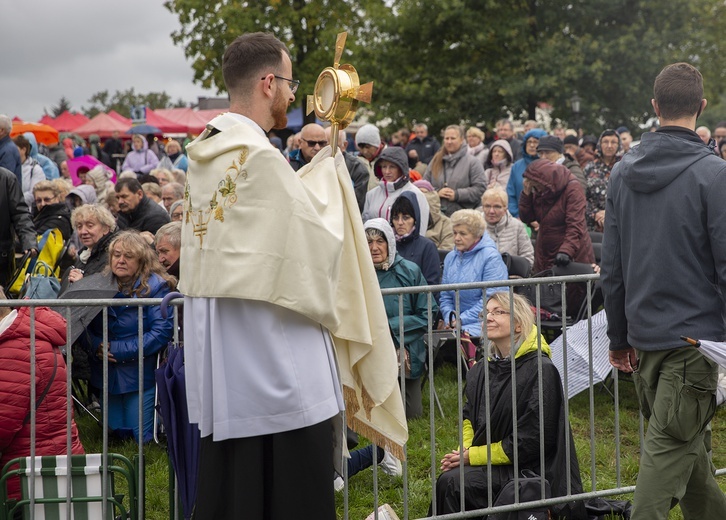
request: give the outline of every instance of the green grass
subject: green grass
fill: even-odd
[[[431,497],[432,473],[430,450],[431,440],[428,416],[428,383],[424,388],[424,409],[426,418],[409,422],[407,493],[408,497],[408,519],[426,517]],[[616,478],[616,464],[615,415],[612,397],[598,384],[594,393],[595,427],[595,471],[598,491],[618,486]],[[633,384],[622,378],[619,385],[620,397],[620,486],[634,485],[637,476],[639,452],[639,414]],[[459,444],[456,418],[458,403],[456,367],[444,364],[435,374],[437,392],[447,417],[443,420],[435,407],[435,457],[434,476],[438,475],[438,462],[443,455]],[[152,520],[165,520],[169,518],[168,477],[167,459],[165,446],[151,443],[144,448],[146,472],[146,518]],[[570,417],[585,491],[591,491],[591,468],[589,392],[583,392],[570,401]],[[374,509],[373,470],[368,469],[351,478],[349,484],[349,520],[362,520]],[[404,478],[393,478],[378,470],[378,504],[390,503],[400,518],[404,519]],[[726,410],[718,410],[713,422],[713,439],[714,463],[717,468],[726,467]],[[81,416],[78,421],[82,440],[88,452],[101,451],[101,429],[90,418]],[[131,458],[138,453],[138,446],[131,442],[110,442],[109,450]],[[336,493],[339,518],[343,518],[344,504],[344,493]],[[680,510],[677,506],[668,517],[672,520],[683,519]],[[726,490],[726,479],[720,478],[721,489]],[[362,438],[361,446],[367,443]]]

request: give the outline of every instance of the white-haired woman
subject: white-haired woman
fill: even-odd
[[[455,249],[445,257],[442,284],[467,283],[491,281],[508,279],[508,271],[492,239],[485,233],[486,225],[482,213],[476,210],[466,209],[455,212],[451,217],[454,236]],[[478,317],[483,308],[484,294],[483,289],[468,289],[459,291],[459,310],[457,315],[455,291],[442,291],[440,297],[440,305],[443,322],[441,326],[447,328],[456,328],[456,319],[460,320],[461,329],[473,336],[481,336],[481,324]],[[492,295],[498,288],[488,288],[486,292],[487,297]]]
[[[463,450],[454,449],[441,459],[441,473],[436,486],[436,514],[460,512],[460,472],[464,472],[465,511],[487,508],[489,503],[488,489],[490,484],[494,499],[505,483],[514,478],[515,472],[527,469],[549,480],[553,497],[566,495],[568,471],[572,495],[582,492],[581,479],[571,430],[569,436],[570,461],[566,456],[566,432],[571,429],[564,408],[563,388],[558,371],[550,359],[550,349],[545,339],[538,333],[530,302],[521,295],[499,292],[491,296],[481,314],[489,343],[488,359],[479,361],[467,374],[466,401],[463,410]],[[585,518],[582,502],[569,502],[552,506],[554,518]],[[512,385],[516,390],[516,403],[512,398]],[[513,427],[513,415],[517,421],[516,436]],[[544,467],[540,465],[542,449],[544,453]],[[543,390],[540,403],[540,375]],[[515,366],[515,373],[512,377],[512,362]],[[517,455],[517,465],[515,469],[515,448]],[[488,478],[491,464],[491,483]],[[540,420],[545,428],[540,431]]]
[[[502,187],[496,185],[486,190],[482,197],[482,211],[486,222],[488,235],[494,242],[499,252],[526,258],[531,268],[534,261],[534,248],[524,225],[521,221],[513,217],[508,210],[508,195]]]
[[[102,272],[108,263],[108,251],[109,245],[117,231],[116,220],[110,211],[101,204],[86,204],[78,207],[71,213],[71,223],[78,236],[79,240],[83,247],[79,251],[76,265],[70,269],[63,279],[63,287],[66,287],[66,280],[71,283],[80,280],[83,276]]]

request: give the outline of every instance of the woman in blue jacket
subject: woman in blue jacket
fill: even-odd
[[[122,438],[133,436],[138,441],[148,442],[152,439],[155,383],[154,376],[157,356],[173,337],[173,318],[164,319],[158,306],[142,306],[143,350],[139,344],[139,315],[137,306],[108,307],[108,343],[104,344],[102,314],[98,315],[89,326],[92,365],[91,384],[98,388],[103,388],[103,356],[108,357],[108,427]],[[124,231],[114,238],[109,247],[109,269],[119,288],[114,298],[162,298],[176,287],[176,279],[167,274],[154,252],[136,231]],[[139,435],[138,409],[139,409],[139,387],[143,390],[143,436]],[[143,381],[139,381],[139,355],[143,355]]]
[[[522,144],[522,157],[513,164],[506,190],[509,198],[509,212],[515,217],[519,218],[519,198],[523,188],[523,174],[529,164],[539,158],[538,154],[536,150],[539,143],[539,139],[548,134],[543,129],[533,129],[525,133]]]
[[[475,210],[459,210],[450,217],[454,233],[455,249],[445,257],[442,284],[467,283],[503,280],[505,284],[508,279],[508,271],[494,242],[485,232],[486,224],[482,212]],[[473,336],[481,336],[481,324],[479,316],[483,309],[484,293],[482,289],[460,290],[458,315],[459,315],[461,329]],[[456,328],[457,311],[454,291],[441,291],[440,304],[444,328]],[[505,285],[501,288],[487,288],[486,293],[487,299],[495,292],[508,289]]]

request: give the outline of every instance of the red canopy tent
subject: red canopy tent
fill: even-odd
[[[156,114],[161,116],[175,123],[185,126],[187,133],[198,134],[203,131],[208,121],[205,116],[196,111],[191,108],[172,108],[168,109],[159,109],[155,110]]]
[[[81,126],[76,128],[74,132],[84,138],[96,133],[99,137],[104,138],[112,137],[114,132],[118,132],[122,134],[131,127],[130,123],[124,123],[115,118],[110,115],[103,113],[99,113],[87,123]]]
[[[108,112],[108,115],[117,120],[125,124],[130,127],[132,123],[131,119],[127,118],[116,111],[112,110]]]
[[[48,115],[43,116],[39,122],[40,123],[46,124],[54,128],[60,132],[73,132],[77,128],[83,125],[89,121],[89,118],[82,114],[73,114],[68,111],[65,111],[57,117],[53,118]]]
[[[183,134],[187,133],[187,128],[186,126],[169,120],[156,113],[153,109],[146,108],[146,124],[156,127],[161,130],[163,134]]]

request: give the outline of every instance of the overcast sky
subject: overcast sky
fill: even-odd
[[[3,44],[0,53],[0,112],[29,121],[36,121],[64,96],[69,99],[74,110],[80,111],[92,94],[106,89],[111,93],[133,87],[139,93],[166,91],[175,102],[178,98],[196,102],[198,96],[216,96],[216,92],[204,90],[193,82],[193,72],[180,47],[173,45],[170,34],[179,27],[178,19],[163,7],[163,0],[125,0],[118,2],[106,0],[10,0],[3,3],[0,19],[0,40]]]

